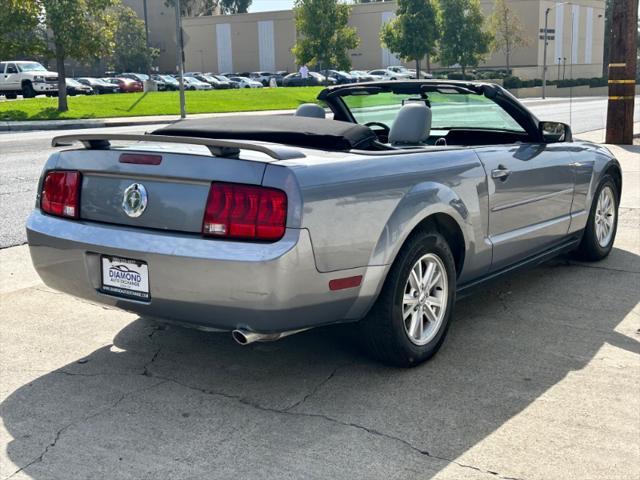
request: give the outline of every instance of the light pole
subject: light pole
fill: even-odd
[[[547,58],[548,36],[548,17],[551,7],[549,7],[545,10],[544,33],[544,38],[543,61],[543,71],[542,94],[542,99],[546,99],[546,93],[547,71]]]
[[[175,4],[176,12],[175,11],[176,19],[176,32],[177,68],[179,76],[179,86],[180,108],[180,114],[183,119],[186,117],[185,105],[184,82],[184,64],[183,41],[181,21],[181,9],[180,0],[176,0]]]

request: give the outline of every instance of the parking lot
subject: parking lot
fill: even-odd
[[[599,264],[581,264],[566,256],[497,283],[492,288],[458,302],[456,319],[441,352],[431,361],[410,371],[384,367],[363,355],[352,340],[353,330],[345,327],[318,329],[275,342],[239,347],[228,334],[213,334],[158,324],[153,321],[75,299],[46,288],[32,270],[26,245],[0,250],[1,394],[2,440],[7,446],[0,459],[0,477],[16,479],[309,478],[366,479],[640,479],[640,181],[640,147],[611,147],[623,164],[624,182],[618,236],[611,256]]]

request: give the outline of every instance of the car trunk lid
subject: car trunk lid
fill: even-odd
[[[82,183],[80,195],[80,219],[136,227],[196,233],[201,232],[203,218],[211,183],[216,181],[256,185],[261,184],[266,165],[274,159],[260,153],[247,152],[246,158],[228,158],[211,155],[205,147],[161,146],[154,145],[132,149],[86,150],[71,150],[60,153],[55,169],[76,170],[82,174]],[[131,155],[142,157],[143,161],[130,162]],[[138,202],[146,203],[142,211]],[[137,190],[139,194],[130,194],[130,190]],[[144,157],[152,160],[144,163]]]

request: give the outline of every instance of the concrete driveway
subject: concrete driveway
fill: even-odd
[[[329,328],[307,332],[273,343],[237,347],[228,334],[213,334],[160,325],[136,316],[77,300],[44,287],[31,269],[26,246],[0,250],[1,439],[6,448],[1,452],[0,478],[30,479],[304,479],[640,479],[640,147],[614,148],[624,166],[624,187],[618,236],[611,257],[599,264],[582,264],[565,257],[497,283],[488,291],[460,301],[450,334],[440,353],[425,365],[407,371],[385,367],[366,358],[347,338],[347,328]]]

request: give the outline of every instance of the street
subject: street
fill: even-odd
[[[132,314],[78,300],[45,287],[33,271],[26,246],[0,250],[0,314],[2,354],[0,365],[0,437],[7,448],[0,455],[0,478],[13,480],[158,479],[182,478],[389,479],[485,480],[496,479],[630,480],[640,478],[640,362],[640,314],[638,296],[640,281],[640,147],[610,147],[622,163],[624,182],[617,239],[610,257],[599,263],[579,263],[566,256],[498,282],[482,292],[458,302],[455,320],[441,352],[427,364],[407,370],[384,367],[360,353],[348,327],[322,328],[295,335],[275,343],[237,346],[228,334],[214,334],[159,324]]]
[[[57,135],[94,132],[131,133],[140,133],[162,127],[162,125],[106,128],[86,130],[42,131],[16,133],[12,132],[0,134],[0,170],[3,174],[0,178],[0,220],[3,226],[0,236],[0,248],[26,243],[24,224],[34,204],[38,179],[43,165],[48,157],[55,149],[50,147],[51,138]],[[606,121],[606,98],[585,97],[573,100],[553,98],[545,100],[537,99],[527,99],[523,101],[540,119],[561,121],[567,123],[571,120],[572,130],[577,134],[604,128]],[[635,119],[640,120],[640,100],[636,99]]]

